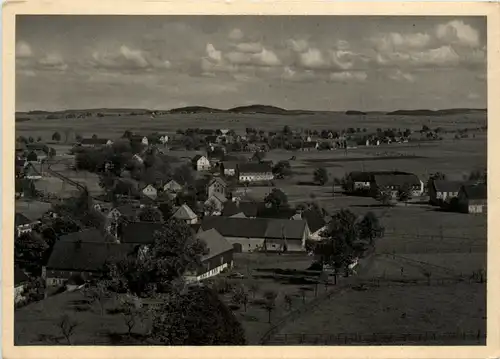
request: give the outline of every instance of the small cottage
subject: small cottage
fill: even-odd
[[[219,274],[226,269],[229,269],[233,267],[233,247],[216,229],[209,229],[211,230],[204,231],[197,234],[197,238],[205,243],[207,248],[208,253],[202,256],[201,260],[202,266],[195,271],[186,273],[185,278],[188,282],[199,281],[215,276]]]
[[[182,190],[183,188],[178,182],[172,179],[171,178],[163,187],[163,191],[172,194],[176,194]]]
[[[479,183],[472,185],[463,185],[460,189],[457,197],[458,199],[458,203],[459,211],[466,213],[487,213],[487,186],[483,183]]]
[[[226,196],[227,183],[220,177],[216,176],[211,179],[207,186],[207,193],[208,197],[210,197],[217,193],[218,194],[225,198]]]
[[[179,207],[175,213],[174,212],[173,217],[183,221],[187,223],[188,224],[193,224],[197,223],[198,219],[198,217],[188,205],[184,204],[183,205]]]
[[[157,198],[158,193],[156,188],[153,185],[149,184],[144,187],[141,189],[142,194],[153,200]]]
[[[458,181],[437,180],[433,180],[430,184],[428,190],[431,204],[438,205],[448,202],[453,198],[459,197],[457,196],[463,183]]]
[[[206,171],[210,170],[211,167],[210,162],[207,157],[206,157],[202,155],[196,155],[192,160],[192,164],[195,170],[198,171]]]

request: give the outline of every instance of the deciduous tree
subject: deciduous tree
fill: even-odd
[[[314,172],[314,182],[318,183],[322,186],[326,184],[328,181],[328,174],[327,170],[323,167],[319,167],[321,168],[317,168]]]

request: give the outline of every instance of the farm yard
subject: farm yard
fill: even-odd
[[[452,134],[444,133],[441,141],[397,143],[326,151],[289,151],[277,148],[265,153],[265,161],[289,161],[292,175],[263,186],[241,186],[235,189],[260,202],[276,187],[285,193],[291,206],[313,201],[330,213],[346,208],[360,216],[372,211],[385,228],[385,235],[376,244],[375,251],[362,259],[355,276],[340,278],[338,286],[317,284],[319,273],[307,272],[315,258],[304,253],[299,255],[281,255],[254,253],[234,253],[234,271],[244,275],[241,279],[225,278],[225,274],[207,281],[216,287],[222,282],[229,288],[245,287],[254,289],[246,305],[234,305],[231,290],[220,289],[220,296],[242,324],[249,344],[347,344],[346,335],[355,335],[348,342],[362,341],[359,336],[379,336],[405,333],[429,339],[427,344],[440,342],[435,333],[454,333],[457,327],[467,328],[474,343],[483,341],[485,331],[486,295],[485,284],[478,282],[476,274],[487,269],[487,216],[446,212],[430,205],[424,199],[391,207],[383,206],[374,198],[346,195],[334,180],[342,178],[351,171],[406,171],[415,174],[424,181],[434,172],[446,173],[448,178],[462,180],[472,171],[486,167],[486,131],[478,130],[468,138],[454,139]],[[127,130],[140,133],[158,132],[173,135],[180,128],[227,128],[243,134],[248,123],[257,129],[280,131],[285,125],[293,129],[304,127],[311,129],[362,127],[369,131],[395,126],[418,132],[425,125],[442,128],[448,132],[466,127],[479,128],[487,121],[484,114],[449,115],[435,118],[373,114],[362,116],[349,116],[339,113],[317,113],[309,115],[178,114],[160,115],[153,120],[146,116],[109,116],[81,119],[34,119],[16,123],[16,135],[27,137],[35,133],[48,143],[55,130],[65,134],[60,142],[50,144],[58,153],[50,162],[51,170],[88,188],[94,198],[105,193],[98,174],[72,168],[75,159],[69,153],[76,134],[88,138],[97,131],[100,138],[118,139]],[[80,325],[73,342],[104,344],[114,341],[112,334],[127,331],[122,318],[108,313],[98,314],[84,303],[85,309],[75,309],[78,293],[64,293],[20,309],[16,315],[16,339],[20,345],[59,342],[55,312],[60,308],[78,317],[92,316],[90,325]],[[48,175],[37,181],[36,188],[42,191],[56,193],[61,197],[75,196],[77,188],[55,176]],[[204,150],[170,150],[165,146],[165,154],[178,160],[175,165],[186,164],[197,154],[206,155]],[[313,175],[318,166],[326,169],[329,180],[323,187],[313,182]],[[265,307],[265,295],[270,292],[276,292],[276,304],[270,311]],[[16,201],[16,207],[25,212],[30,206],[26,200]],[[30,318],[44,316],[32,326]],[[142,327],[136,333],[139,338],[146,331]],[[248,156],[252,154],[230,153]]]

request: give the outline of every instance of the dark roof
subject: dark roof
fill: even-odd
[[[362,171],[354,171],[349,173],[348,177],[350,177],[353,181],[358,182],[372,182],[375,180],[374,177],[376,175],[385,176],[383,175],[392,176],[400,176],[409,175],[414,176],[414,175],[408,172],[396,171],[366,171],[368,172]]]
[[[212,178],[208,184],[208,186],[210,186],[216,182],[217,182],[224,186],[225,187],[227,187],[227,183],[221,177],[217,176],[216,176]]]
[[[211,229],[197,234],[197,238],[205,242],[208,250],[208,254],[202,256],[202,261],[206,260],[229,251],[233,250],[233,246],[215,229]]]
[[[287,239],[302,239],[306,224],[306,222],[302,220],[274,219],[257,218],[255,219],[217,216],[206,216],[201,223],[201,227],[204,231],[214,228],[222,235],[226,237],[262,238],[282,238],[283,230]]]
[[[133,222],[135,223],[130,223],[124,227],[123,232],[121,239],[122,244],[123,243],[148,244],[153,244],[155,239],[154,235],[156,232],[161,230],[163,225],[162,223],[144,222]]]
[[[217,216],[207,216],[202,219],[201,228],[205,231],[214,228],[222,235],[226,237],[236,237],[263,238],[267,227],[267,219],[256,219],[236,218]]]
[[[201,223],[194,223],[196,224],[192,224],[190,225],[191,229],[195,232],[193,233],[197,233],[200,227],[201,227]]]
[[[21,178],[16,178],[15,183],[15,191],[18,192],[29,191],[32,183],[30,179],[24,179],[26,178],[19,179]]]
[[[434,187],[437,192],[458,192],[463,184],[463,182],[457,181],[438,180],[434,180],[433,183]]]
[[[272,172],[272,167],[268,164],[262,163],[264,164],[258,163],[241,163],[239,164],[238,165],[238,169],[240,173],[268,173]]]
[[[223,161],[222,164],[225,170],[226,169],[236,169],[238,165],[238,162],[232,161]]]
[[[27,146],[26,147],[31,150],[40,150],[45,151],[47,149],[47,145],[43,143],[29,143],[25,145]]]
[[[402,185],[418,186],[420,185],[420,181],[416,175],[412,174],[374,174],[374,181],[377,185],[382,187],[387,186],[404,186]]]
[[[307,210],[302,212],[301,217],[306,221],[311,232],[315,232],[325,226],[326,222],[323,217],[323,215],[317,210],[313,209],[309,209]]]
[[[18,267],[16,265],[14,268],[14,285],[16,286],[24,284],[28,282],[29,282],[29,278],[25,272]]]
[[[105,144],[107,143],[109,139],[99,138],[85,138],[80,141],[80,144]]]
[[[133,245],[109,243],[85,242],[78,242],[58,241],[55,244],[47,264],[47,269],[60,270],[99,272],[102,269],[106,262],[113,259],[124,258],[129,254],[133,253],[135,249]]]
[[[285,219],[289,219],[294,216],[297,212],[297,210],[293,208],[281,208],[279,211],[271,207],[271,208],[266,207],[265,203],[259,203],[258,206],[257,217],[262,218],[268,218]]]
[[[208,142],[216,142],[218,138],[218,136],[214,135],[208,135],[210,136],[206,136],[205,139]]]
[[[92,228],[90,229],[85,229],[81,231],[67,234],[59,237],[59,241],[71,242],[75,242],[79,241],[84,242],[91,242],[104,243],[105,239],[104,235],[97,229]]]
[[[248,217],[257,217],[258,205],[257,203],[248,201],[232,201],[226,203],[224,207],[222,212],[222,216],[230,217],[236,214],[240,213],[244,213]]]
[[[302,239],[307,223],[303,220],[272,219],[267,219],[268,225],[265,234],[265,238],[276,239],[280,239],[284,237],[287,239]]]
[[[15,215],[15,226],[30,224],[34,222],[32,221],[24,215],[20,213],[16,212]]]
[[[487,199],[487,187],[485,184],[481,183],[480,184],[470,185],[463,185],[461,189],[464,193],[467,198],[470,199]]]

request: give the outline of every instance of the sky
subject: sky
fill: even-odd
[[[331,110],[357,110],[436,109],[463,107],[486,108],[486,17],[458,17],[264,16],[123,16],[23,15],[16,18],[16,111],[97,108],[133,108],[166,109],[194,105],[224,108],[253,104],[273,105],[289,109]]]

